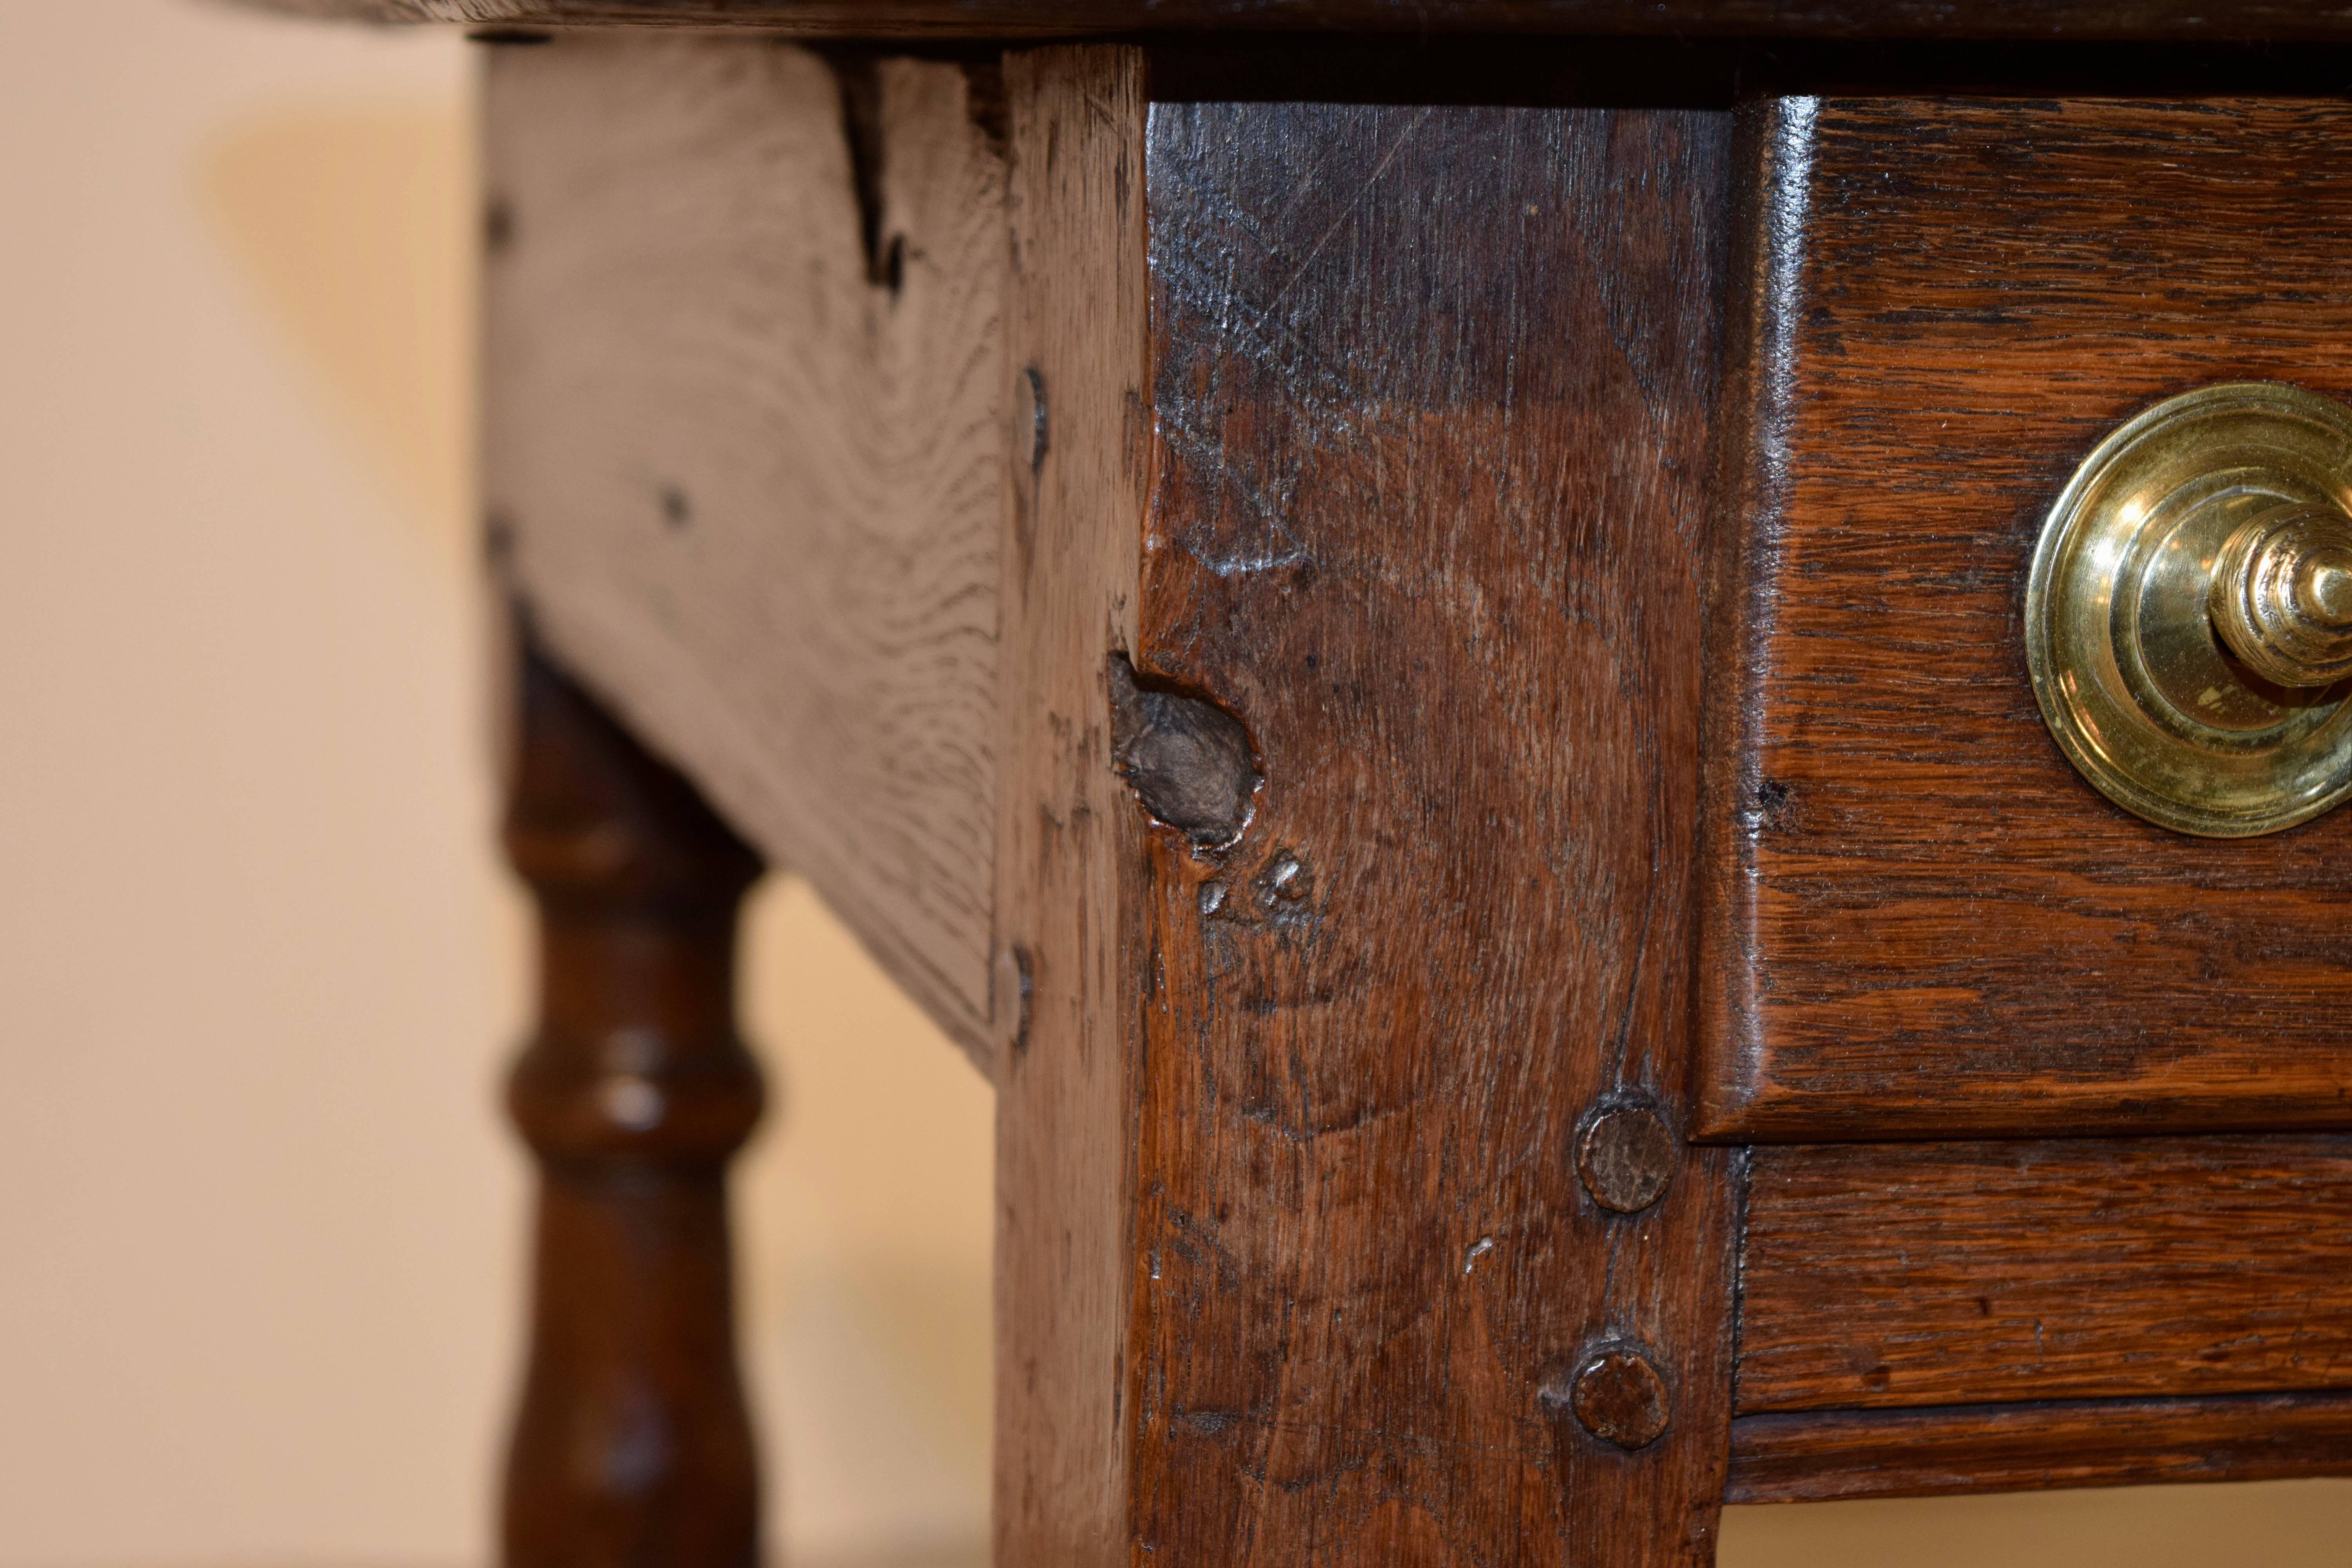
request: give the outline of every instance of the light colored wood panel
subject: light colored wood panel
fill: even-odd
[[[1134,49],[1076,47],[1010,58],[1006,75],[1013,153],[1013,384],[1043,390],[1043,445],[1014,462],[1006,539],[1004,821],[1000,850],[1009,961],[1000,994],[1028,992],[1025,1024],[1009,1041],[998,1080],[996,1563],[1108,1568],[1129,1562],[1130,1290],[1137,1021],[1143,1006],[1140,922],[1143,823],[1112,767],[1110,658],[1131,648],[1149,464],[1147,287],[1143,200],[1144,65]]]
[[[988,1029],[998,763],[995,746],[999,538],[1006,488],[1003,166],[992,73],[975,79],[962,66],[883,59],[845,78],[811,52],[749,37],[568,36],[545,47],[497,50],[488,74],[488,455],[492,551],[552,649],[640,732],[688,771],[745,834],[810,879],[894,974],[983,1067],[992,1068]],[[864,132],[852,153],[843,80],[856,82]]]

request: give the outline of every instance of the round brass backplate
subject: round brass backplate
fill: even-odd
[[[2069,759],[2108,798],[2147,819],[2184,834],[2230,838],[2272,833],[2315,816],[2352,795],[2352,681],[2297,688],[2274,684],[2244,664],[2217,633],[2210,613],[2216,568],[2234,533],[2289,505],[2352,526],[2352,409],[2283,383],[2234,383],[2203,387],[2147,408],[2106,437],[2080,467],[2049,511],[2033,558],[2024,608],[2028,666],[2043,717]]]

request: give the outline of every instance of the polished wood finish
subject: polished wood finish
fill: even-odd
[[[541,637],[773,856],[804,876],[984,1072],[995,1066],[991,998],[1000,731],[996,710],[1000,531],[1010,457],[1003,317],[1007,250],[1001,86],[994,66],[817,55],[751,37],[583,36],[487,52],[486,502],[507,588],[531,605]]]
[[[1631,1217],[1593,1202],[1577,1174],[1580,1126],[1616,1104],[1643,1104],[1685,1128],[1706,423],[1714,404],[1729,122],[1711,112],[1202,104],[1153,108],[1148,159],[1155,458],[1132,661],[1139,684],[1238,718],[1264,780],[1244,833],[1228,848],[1158,826],[1143,873],[1131,1397],[1135,1547],[1160,1561],[1265,1565],[1324,1562],[1681,1564],[1708,1561],[1727,1443],[1732,1155],[1683,1147],[1661,1199]],[[1658,1437],[1644,1395],[1663,1385]]]
[[[1780,100],[1754,116],[1744,170],[1753,195],[1738,420],[1729,429],[1736,551],[1718,579],[1720,643],[1710,745],[1709,881],[1702,994],[1705,1136],[1745,1142],[2352,1125],[2352,1061],[2341,1028],[2352,998],[2352,814],[2279,835],[2229,843],[2177,837],[2110,805],[2076,775],[2046,732],[2026,679],[2018,605],[2043,510],[2096,440],[2138,408],[2192,385],[2228,379],[2286,379],[2338,399],[2352,395],[2352,307],[2340,260],[2352,246],[2352,112],[2338,103]]]
[[[487,26],[756,26],[789,32],[848,36],[1000,37],[1223,29],[1426,34],[1445,32],[1686,35],[1704,33],[1770,37],[2081,38],[2307,39],[2352,37],[2352,17],[2336,8],[2289,0],[247,0],[268,8],[312,16],[397,22],[456,22]]]
[[[502,1556],[509,1568],[750,1568],[758,1562],[759,1479],[736,1359],[724,1168],[762,1110],[761,1076],[735,1032],[733,1001],[736,907],[761,863],[677,773],[646,753],[577,688],[534,651],[522,659],[506,850],[539,902],[541,934],[540,1026],[509,1076],[509,1108],[540,1164],[529,1362],[508,1456]]]
[[[2206,1481],[2277,1479],[2352,1475],[2352,1393],[2036,1403],[1896,1410],[1847,1410],[1742,1416],[1733,1422],[1727,1502],[1751,1503]]]
[[[1742,1272],[1742,1321],[1737,1405],[1741,1413],[1834,1406],[1880,1406],[2352,1388],[2352,1138],[2242,1136],[1759,1149],[1753,1158]]]

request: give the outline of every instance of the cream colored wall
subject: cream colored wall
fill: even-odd
[[[514,1352],[524,1186],[494,1109],[499,1065],[520,1027],[527,958],[520,902],[491,856],[467,491],[470,59],[460,39],[272,23],[185,0],[0,0],[0,1564],[463,1563],[483,1560],[494,1456]],[[777,882],[751,910],[747,1012],[780,1083],[782,1109],[743,1170],[747,1342],[791,1543],[814,1562],[880,1551],[962,1552],[985,1531],[990,1104],[985,1091],[796,884]]]
[[[268,23],[185,0],[0,0],[0,1568],[482,1563],[493,1460],[515,1342],[524,1185],[493,1110],[498,1067],[520,1022],[527,952],[519,900],[492,858],[480,731],[478,603],[467,542],[468,59],[457,38]],[[800,1563],[978,1563],[986,1505],[989,1104],[983,1089],[797,884],[778,881],[753,906],[745,1009],[783,1093],[740,1178],[747,1339],[788,1547]],[[2309,1484],[1732,1511],[1728,1568],[2345,1563],[2352,1485]]]

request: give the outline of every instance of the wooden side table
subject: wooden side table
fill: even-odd
[[[487,552],[520,630],[510,853],[545,912],[543,1026],[514,1069],[511,1107],[543,1170],[533,1342],[507,1484],[506,1558],[519,1568],[746,1565],[758,1556],[755,1465],[733,1355],[722,1171],[761,1103],[730,1016],[734,904],[765,857],[806,875],[997,1087],[997,1561],[1005,1565],[1704,1564],[1729,1501],[2352,1472],[2352,815],[2332,808],[2352,784],[2352,112],[2340,100],[2352,16],[2284,0],[309,0],[279,8],[487,28]]]

